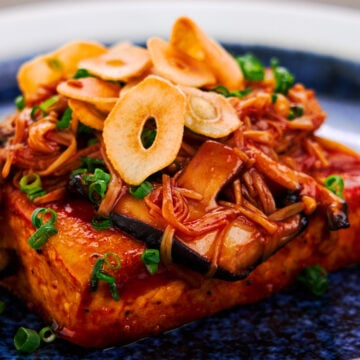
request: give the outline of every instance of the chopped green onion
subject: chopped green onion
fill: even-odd
[[[61,119],[57,123],[56,125],[58,129],[63,130],[69,127],[72,117],[72,112],[71,108],[67,108],[62,115]]]
[[[47,99],[39,105],[40,109],[44,112],[46,113],[47,110],[52,106],[59,101],[59,96],[57,95],[55,95]]]
[[[15,104],[16,108],[20,111],[24,109],[26,104],[25,105],[25,100],[24,96],[20,95],[18,96],[17,96],[15,100]]]
[[[39,175],[35,173],[31,173],[22,177],[19,182],[21,191],[26,193],[28,198],[31,200],[46,194],[42,187],[41,179]]]
[[[302,116],[304,112],[304,111],[302,106],[294,105],[296,106],[291,106],[287,119],[290,120],[294,120],[294,119]]]
[[[257,57],[252,54],[249,53],[242,56],[237,57],[236,60],[238,63],[243,73],[246,80],[255,81],[260,81],[264,79],[265,73],[265,69],[262,63]]]
[[[30,115],[31,119],[36,120],[37,120],[38,116],[38,115],[41,111],[41,115],[39,116],[46,116],[46,112],[41,109],[40,106],[36,105],[32,108],[32,109],[30,113]]]
[[[47,63],[50,68],[54,70],[59,71],[63,69],[63,65],[61,61],[59,59],[53,58],[51,58],[47,60]]]
[[[333,174],[333,175],[328,176],[325,180],[324,184],[326,188],[341,198],[345,197],[344,196],[343,194],[344,188],[344,182],[341,176]]]
[[[94,229],[95,228],[97,230],[103,230],[108,229],[110,228],[112,224],[110,219],[105,217],[93,217],[91,222]]]
[[[56,335],[53,331],[49,326],[46,326],[39,331],[39,335],[41,340],[46,343],[50,343],[56,340]]]
[[[55,235],[58,231],[53,225],[50,225],[46,224],[42,226],[29,238],[28,242],[31,248],[35,249],[33,250],[38,250],[48,241],[51,236]]]
[[[225,97],[234,97],[241,98],[245,96],[251,92],[252,90],[251,88],[247,88],[243,90],[233,91],[228,90],[225,86],[221,85],[219,85],[214,88],[210,89],[210,91],[213,91],[218,93],[224,96]]]
[[[318,265],[313,265],[315,266],[310,266],[306,268],[298,275],[297,280],[301,283],[314,295],[319,296],[325,293],[328,289],[329,285],[329,281],[327,276],[327,272],[322,266]]]
[[[98,258],[95,263],[92,270],[90,278],[90,291],[95,292],[97,289],[99,280],[106,282],[108,284],[110,292],[112,296],[115,301],[119,301],[120,299],[116,282],[115,277],[107,273],[103,269],[106,264],[112,270],[118,270],[120,267],[120,258],[115,254],[110,253],[106,253],[102,258]],[[115,265],[112,264],[109,259],[111,256],[115,261]]]
[[[80,122],[79,122],[77,131],[78,135],[85,135],[83,136],[93,134],[93,129],[90,127]]]
[[[146,150],[147,149],[150,148],[154,141],[156,137],[157,132],[156,129],[143,129],[142,133],[141,134],[141,140],[142,144]]]
[[[153,187],[151,183],[147,181],[144,181],[143,183],[136,187],[132,186],[129,189],[130,194],[139,199],[141,199],[148,195],[151,191],[152,191]]]
[[[32,217],[32,222],[33,226],[37,228],[37,231],[31,235],[28,241],[29,244],[33,249],[38,250],[46,243],[51,236],[55,235],[59,231],[55,228],[54,224],[57,219],[57,215],[55,211],[51,209],[45,208],[38,208],[33,211]],[[45,216],[46,216],[50,213],[50,218],[44,223]]]
[[[92,270],[90,277],[90,290],[94,292],[95,291],[97,290],[98,284],[98,277],[97,277],[99,272],[102,271],[104,260],[103,258],[98,258],[95,263]]]
[[[110,283],[109,286],[110,292],[112,296],[115,301],[119,301],[120,299],[120,298],[117,286],[115,282],[114,283]]]
[[[93,76],[89,71],[83,68],[81,68],[77,70],[73,77],[74,79],[78,79],[82,78],[91,77]]]
[[[89,194],[89,198],[92,202],[96,204],[103,199],[107,190],[108,185],[111,178],[111,175],[99,168],[96,168],[93,175],[84,175],[82,179],[86,182],[84,183],[89,185],[88,194]]]
[[[23,327],[20,327],[17,331],[14,338],[14,342],[15,348],[19,351],[26,353],[31,353],[35,351],[40,345],[41,340],[39,334],[34,330]]]
[[[39,228],[44,225],[49,224],[47,225],[52,225],[56,222],[57,218],[57,214],[56,213],[53,209],[47,208],[39,208],[35,209],[32,215],[32,223],[34,227]],[[48,216],[46,215],[50,215],[50,219],[49,219],[44,223],[45,216]],[[39,218],[38,214],[39,215],[41,216]]]
[[[295,78],[285,67],[279,66],[279,62],[276,58],[272,58],[270,63],[274,74],[275,80],[275,92],[280,93],[287,95],[289,89],[291,88],[295,81]]]
[[[1,301],[0,302],[0,314],[1,316],[4,312],[6,307],[5,302]]]
[[[120,257],[116,254],[112,253],[105,253],[103,257],[104,261],[104,264],[112,270],[116,270],[120,269],[121,263]]]
[[[146,249],[143,253],[141,257],[144,264],[145,264],[146,268],[151,275],[155,274],[158,270],[158,265],[160,262],[160,253],[158,249]]]

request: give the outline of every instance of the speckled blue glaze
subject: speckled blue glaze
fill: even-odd
[[[238,307],[190,324],[155,337],[150,337],[129,345],[102,350],[86,350],[60,340],[48,345],[44,345],[37,351],[30,355],[19,354],[13,347],[13,336],[19,326],[26,326],[39,329],[46,325],[37,316],[28,312],[24,305],[1,288],[0,299],[6,303],[6,310],[0,317],[0,359],[51,359],[55,360],[70,359],[114,359],[130,360],[145,359],[251,359],[258,360],[299,359],[350,360],[360,357],[360,285],[359,276],[360,264],[336,272],[330,275],[330,291],[318,299],[311,296],[296,285],[256,304]],[[247,46],[228,46],[232,52],[238,54],[250,51],[256,54],[266,63],[274,56],[294,73],[297,79],[318,92],[328,113],[340,114],[346,109],[346,117],[335,116],[332,120],[335,125],[348,126],[360,135],[360,64],[334,58],[294,51]],[[17,68],[24,58],[0,63],[0,115],[9,111],[13,99],[18,93],[15,78]]]

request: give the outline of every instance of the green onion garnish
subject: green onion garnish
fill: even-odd
[[[244,75],[245,79],[252,81],[260,81],[264,79],[265,71],[265,69],[262,63],[257,57],[252,54],[249,53],[242,56],[237,57],[236,60],[241,68],[242,71]]]
[[[341,176],[333,174],[333,175],[328,176],[325,180],[324,184],[326,188],[341,198],[345,197],[344,196],[343,194],[344,188],[344,182]]]
[[[88,77],[92,77],[93,75],[89,73],[89,71],[83,68],[81,68],[77,70],[73,77],[75,79],[85,78]]]
[[[120,269],[121,263],[120,257],[116,254],[112,253],[105,253],[103,257],[104,261],[104,266],[106,266],[112,270],[116,270]]]
[[[35,351],[40,345],[41,340],[39,334],[34,330],[23,327],[20,327],[17,331],[14,338],[14,345],[17,350],[26,353],[31,353]]]
[[[40,106],[36,105],[32,108],[32,109],[30,113],[30,115],[31,119],[36,120],[37,120],[38,117],[42,116],[46,116],[46,112],[41,109]]]
[[[85,184],[89,185],[88,191],[89,195],[89,199],[96,204],[100,202],[104,198],[109,183],[112,176],[100,168],[96,168],[93,175],[84,175],[83,178]]]
[[[16,108],[20,111],[24,109],[26,104],[25,105],[25,100],[24,96],[20,95],[18,96],[17,96],[15,100],[15,104]]]
[[[20,185],[20,190],[26,193],[28,198],[31,200],[44,195],[46,194],[42,187],[41,179],[39,175],[35,173],[31,173],[31,174],[26,175],[21,178],[19,183]]]
[[[142,260],[146,267],[146,268],[151,275],[155,274],[158,270],[158,265],[160,262],[160,253],[158,249],[146,249],[143,253],[141,257]]]
[[[302,106],[294,105],[295,106],[291,106],[287,119],[290,120],[294,120],[294,119],[302,116],[304,112],[304,111]]]
[[[4,312],[6,308],[6,306],[5,302],[1,301],[0,302],[0,314],[1,316]]]
[[[99,280],[107,283],[109,287],[110,292],[112,296],[115,301],[119,301],[120,299],[117,286],[116,284],[115,277],[111,275],[104,271],[104,267],[106,266],[113,270],[118,270],[121,264],[120,259],[116,254],[111,253],[107,253],[102,257],[97,259],[93,267],[90,278],[90,291],[95,292],[97,289]]]
[[[103,230],[108,229],[110,228],[112,224],[110,219],[105,217],[93,217],[91,222],[94,229],[99,230]]]
[[[272,58],[270,64],[272,69],[274,73],[275,81],[275,92],[280,93],[287,95],[289,89],[291,88],[295,81],[295,78],[285,67],[279,66],[279,62],[276,58]]]
[[[39,105],[40,109],[44,112],[45,112],[52,106],[59,101],[59,96],[57,95],[55,95],[47,99]]]
[[[135,197],[139,199],[141,199],[148,195],[151,191],[152,191],[153,187],[151,183],[147,181],[144,181],[143,183],[136,187],[134,186],[129,187],[129,193]]]
[[[142,133],[141,134],[141,140],[142,144],[146,150],[147,149],[150,148],[154,141],[156,137],[157,132],[156,129],[143,129]]]
[[[214,88],[210,89],[210,91],[213,91],[218,93],[224,96],[225,97],[234,97],[241,98],[245,96],[251,92],[252,90],[251,88],[247,88],[243,90],[233,91],[228,90],[225,86],[221,85],[219,85]]]
[[[33,226],[37,228],[37,231],[29,238],[28,242],[31,247],[36,250],[40,249],[48,240],[51,236],[55,235],[58,231],[54,225],[57,219],[57,215],[55,211],[51,209],[47,208],[38,208],[33,211],[32,217],[32,222]],[[50,214],[50,218],[45,222],[44,221],[46,216],[47,219]]]
[[[310,266],[306,268],[298,275],[297,280],[301,283],[314,295],[319,296],[325,293],[328,289],[329,285],[329,281],[327,276],[327,272],[322,266],[318,265],[313,265],[315,266]]]
[[[56,335],[53,331],[49,326],[46,326],[39,331],[39,335],[41,340],[46,343],[50,343],[56,340]]]
[[[67,108],[62,115],[61,119],[58,121],[56,125],[59,130],[63,130],[69,127],[72,117],[72,112],[71,108]]]

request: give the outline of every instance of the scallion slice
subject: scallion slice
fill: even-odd
[[[265,69],[262,63],[257,57],[250,53],[242,56],[237,57],[236,60],[238,63],[244,75],[245,79],[252,81],[260,81],[264,79],[265,73]]]
[[[83,68],[79,68],[76,72],[73,77],[74,79],[78,79],[82,78],[91,77],[93,76],[89,71]]]
[[[343,194],[344,188],[344,182],[341,176],[333,174],[333,175],[328,176],[325,180],[324,184],[326,188],[341,198],[345,197],[344,196]]]
[[[40,345],[41,340],[39,334],[34,330],[23,327],[20,327],[17,331],[14,338],[14,345],[17,350],[26,353],[31,353],[35,351]]]
[[[136,187],[133,186],[129,187],[129,193],[135,197],[139,199],[141,199],[148,195],[152,190],[153,188],[152,184],[148,181],[144,181],[143,183]]]
[[[51,236],[55,235],[58,231],[54,225],[57,219],[57,215],[55,211],[51,209],[47,208],[38,208],[33,211],[32,217],[32,222],[33,226],[37,228],[36,232],[31,235],[28,241],[31,248],[38,250],[46,243]],[[48,219],[45,223],[45,216]],[[50,215],[50,218],[47,216]]]
[[[158,249],[146,249],[142,254],[141,258],[146,267],[146,268],[151,275],[155,274],[158,270],[158,265],[160,262],[160,253]]]
[[[39,331],[39,335],[41,340],[46,343],[50,343],[56,340],[56,335],[52,329],[48,326],[46,326]]]
[[[15,98],[15,104],[16,108],[20,111],[24,109],[26,104],[25,105],[25,100],[24,96],[20,95]]]
[[[42,185],[41,179],[39,175],[35,173],[25,175],[19,180],[20,190],[26,193],[28,198],[31,200],[35,199],[35,198],[46,194],[47,193],[43,190]]]
[[[327,272],[322,266],[317,264],[317,265],[307,267],[298,275],[297,280],[305,286],[313,295],[318,296],[323,295],[328,289],[329,285],[329,281],[327,276]]]
[[[98,230],[102,230],[109,229],[111,226],[111,221],[109,218],[96,216],[97,217],[93,217],[91,222],[94,229]]]
[[[56,126],[59,130],[63,130],[69,127],[72,117],[72,112],[71,108],[67,108],[62,115],[60,121],[57,122]]]
[[[289,89],[291,88],[295,81],[295,79],[294,75],[289,72],[285,67],[279,66],[279,62],[277,58],[272,58],[270,64],[274,74],[275,80],[275,92],[280,93],[287,95]]]

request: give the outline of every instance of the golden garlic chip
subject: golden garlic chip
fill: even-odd
[[[87,59],[80,62],[79,67],[87,69],[92,74],[100,77],[105,80],[124,81],[128,81],[133,78],[140,76],[151,66],[151,61],[147,49],[124,42],[115,45],[108,50],[108,52],[99,56]]]
[[[168,81],[157,76],[150,75],[119,99],[105,121],[103,132],[104,142],[107,156],[114,168],[126,183],[133,185],[139,185],[149,176],[171,164],[175,159],[181,146],[184,126],[185,97],[181,90]],[[150,119],[156,123],[156,136],[150,147],[145,148],[142,139],[143,127]]]
[[[98,78],[92,77],[85,77],[87,78],[72,79],[62,82],[57,86],[58,93],[68,98],[83,101],[95,105],[99,110],[107,113],[110,112],[118,99],[121,87],[114,83],[108,82]]]
[[[91,104],[82,101],[71,99],[69,99],[68,104],[72,111],[74,116],[83,124],[92,128],[100,131],[103,129],[104,123],[106,116]]]
[[[175,48],[191,56],[199,61],[203,61],[213,71],[218,83],[232,90],[239,90],[243,88],[243,75],[241,70],[235,59],[217,42],[211,38],[193,21],[186,17],[180,17],[174,24],[170,40],[170,44]]]
[[[215,84],[216,80],[211,70],[206,64],[193,58],[184,52],[178,50],[162,39],[153,37],[148,40],[147,45],[156,73],[177,84],[189,86],[200,87],[207,85],[211,85]]]
[[[226,98],[221,95],[214,92],[207,92],[196,88],[186,87],[181,87],[181,90],[185,93],[187,100],[186,105],[185,126],[192,130],[193,132],[213,138],[219,138],[227,136],[237,129],[241,124],[236,111]]]
[[[26,98],[37,93],[38,86],[55,84],[59,81],[73,76],[77,69],[78,63],[84,59],[100,55],[106,52],[108,50],[104,46],[95,42],[85,42],[77,41],[68,43],[56,50],[50,53],[36,57],[23,64],[20,68],[17,76],[19,86],[23,94]]]

